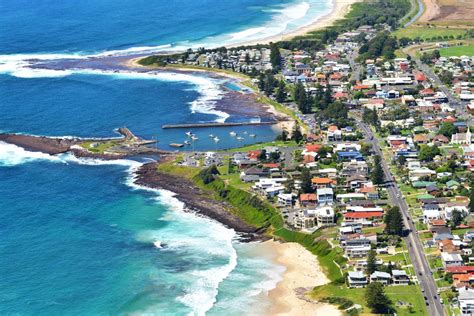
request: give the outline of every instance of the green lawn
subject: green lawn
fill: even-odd
[[[410,285],[408,286],[391,286],[385,287],[385,291],[388,296],[392,300],[393,306],[396,310],[397,315],[428,315],[424,302],[420,288],[416,285]],[[363,310],[362,315],[366,315],[370,314],[370,310],[365,305],[365,297],[364,299],[365,289],[361,288],[354,289],[350,289],[343,285],[337,285],[332,283],[326,285],[315,287],[309,296],[317,300],[320,300],[326,297],[340,297],[348,299],[363,306]],[[413,313],[410,312],[406,306],[409,302],[413,307]],[[396,304],[400,302],[404,304]]]
[[[420,38],[424,40],[443,41],[448,39],[444,39],[445,36],[449,37],[452,36],[455,38],[460,35],[464,36],[466,32],[464,29],[447,28],[435,27],[417,27],[414,26],[406,28],[400,29],[392,33],[398,38],[406,37],[411,39]],[[441,35],[442,39],[438,39]]]
[[[124,140],[113,140],[111,141],[106,141],[102,142],[94,141],[89,141],[81,143],[80,146],[87,150],[91,152],[98,153],[104,153],[111,148],[124,142],[122,141]]]
[[[399,253],[392,255],[378,255],[377,258],[379,258],[383,260],[385,262],[389,262],[389,261],[401,264],[402,265],[406,265],[411,264],[411,261],[408,253],[406,252],[402,252],[404,253]]]
[[[232,152],[245,152],[253,150],[258,150],[262,149],[267,146],[289,147],[293,147],[297,145],[296,142],[292,141],[270,141],[272,142],[259,143],[242,147],[237,148],[233,148],[225,151]]]
[[[445,57],[454,56],[461,56],[465,55],[470,56],[474,56],[474,44],[470,44],[472,45],[460,46],[454,46],[446,48],[439,49],[440,54]]]

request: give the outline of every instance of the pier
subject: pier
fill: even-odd
[[[264,121],[260,122],[228,122],[220,123],[216,122],[202,123],[177,124],[171,124],[161,125],[162,129],[168,129],[189,128],[197,128],[214,127],[218,127],[241,126],[245,126],[268,125],[273,125],[278,123],[278,121]]]

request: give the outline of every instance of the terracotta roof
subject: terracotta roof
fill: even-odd
[[[456,266],[454,267],[448,267],[446,268],[446,272],[453,273],[469,273],[473,272],[474,274],[474,266]]]
[[[432,220],[431,221],[431,225],[436,226],[446,226],[446,221],[442,219],[434,219]]]
[[[262,165],[264,166],[262,167],[269,168],[279,168],[279,164],[277,163],[266,163]]]
[[[247,155],[251,160],[252,158],[257,159],[259,157],[262,151],[260,150],[252,150],[254,151],[249,151],[247,154]]]
[[[307,144],[305,147],[305,149],[309,152],[318,152],[322,147],[322,145],[320,144]]]
[[[375,211],[371,212],[351,212],[343,214],[344,217],[347,218],[368,218],[377,217],[381,217],[383,216],[383,212]]]
[[[300,197],[300,201],[316,201],[317,199],[316,194],[312,193],[308,193],[304,194],[301,194]]]
[[[316,178],[312,178],[312,180],[311,180],[313,184],[333,184],[335,181],[329,178],[323,177],[314,177]]]

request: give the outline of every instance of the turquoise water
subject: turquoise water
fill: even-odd
[[[237,315],[262,313],[269,305],[265,292],[274,287],[283,271],[260,244],[240,244],[236,233],[216,222],[185,211],[185,207],[169,192],[146,190],[133,185],[133,171],[142,163],[129,160],[110,162],[75,158],[69,155],[53,157],[28,151],[0,142],[0,314],[87,315],[135,313],[165,315]],[[184,130],[161,130],[161,124],[249,119],[217,109],[216,103],[225,93],[220,80],[200,75],[161,73],[152,77],[144,74],[129,73],[121,74],[69,69],[58,71],[36,70],[29,67],[38,60],[91,56],[122,55],[179,48],[242,42],[289,31],[312,20],[327,11],[330,6],[326,0],[291,1],[263,0],[195,1],[113,0],[0,0],[0,131],[55,136],[115,136],[113,130],[121,126],[129,126],[138,136],[158,138],[163,149],[171,142],[181,142],[185,139]],[[273,139],[276,132],[267,127],[255,127],[251,130],[231,128],[241,135],[245,131],[257,134],[257,139],[246,139],[239,144],[227,135],[231,129],[193,130],[199,137],[194,149],[213,150]],[[211,132],[222,140],[216,144],[207,135]]]

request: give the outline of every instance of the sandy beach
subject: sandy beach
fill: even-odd
[[[263,243],[273,250],[276,255],[276,261],[287,268],[283,276],[283,280],[278,283],[275,289],[271,290],[268,294],[272,304],[272,306],[268,312],[268,315],[296,315],[300,316],[309,315],[316,315],[320,316],[329,315],[336,316],[341,314],[337,307],[328,304],[312,302],[308,299],[304,297],[302,293],[314,287],[328,283],[328,279],[322,271],[317,258],[302,246],[296,243],[281,243],[270,240]]]
[[[284,40],[288,40],[294,37],[299,36],[305,35],[309,32],[324,28],[331,25],[336,21],[343,18],[349,11],[351,5],[357,2],[359,2],[362,0],[332,0],[333,4],[331,11],[324,15],[319,17],[314,21],[310,24],[294,30],[287,33],[280,34],[266,38],[230,45],[227,47],[235,47],[249,45],[263,44],[267,44],[272,42],[276,42]]]

